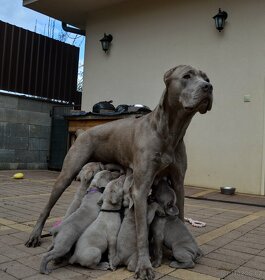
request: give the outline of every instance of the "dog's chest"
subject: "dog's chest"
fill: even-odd
[[[162,151],[158,152],[155,152],[152,159],[153,162],[160,166],[161,169],[165,168],[171,164],[173,163],[174,159],[174,150],[170,147],[168,147]]]

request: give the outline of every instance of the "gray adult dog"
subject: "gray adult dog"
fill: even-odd
[[[170,263],[170,267],[177,268],[193,268],[195,265],[195,261],[202,256],[202,252],[198,246],[196,241],[182,220],[179,219],[178,214],[178,208],[175,206],[176,202],[176,197],[175,193],[165,180],[161,180],[158,185],[153,187],[153,191],[155,199],[164,211],[165,215],[155,215],[154,219],[150,227],[150,234],[152,238],[152,245],[154,257],[154,261],[152,263],[154,267],[159,267],[161,264],[163,255],[162,250],[164,245],[171,250],[175,260]]]
[[[190,66],[181,65],[173,68],[165,73],[164,80],[166,87],[158,105],[152,112],[140,118],[127,118],[91,128],[80,135],[71,147],[65,158],[61,173],[55,183],[48,202],[40,215],[36,224],[25,246],[37,246],[40,242],[41,233],[45,222],[48,217],[53,206],[64,191],[70,184],[84,164],[93,160],[105,162],[113,162],[133,169],[134,175],[133,197],[135,210],[138,256],[138,262],[135,276],[144,279],[153,279],[155,275],[149,258],[147,222],[146,220],[147,210],[146,200],[155,177],[163,174],[169,176],[178,199],[179,216],[184,221],[184,185],[183,185],[187,162],[185,147],[183,140],[186,130],[196,112],[205,113],[212,108],[212,87],[206,74]]]

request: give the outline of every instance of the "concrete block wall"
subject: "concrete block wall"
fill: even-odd
[[[46,169],[49,152],[51,125],[50,111],[54,105],[54,104],[36,100],[26,99],[22,97],[7,95],[0,92],[0,169]]]

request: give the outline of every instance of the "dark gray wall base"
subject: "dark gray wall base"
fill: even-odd
[[[50,111],[54,105],[54,104],[36,100],[32,100],[10,95],[2,94],[0,93],[0,170],[7,169],[47,169],[47,162],[49,155],[49,151],[51,128],[51,122]]]

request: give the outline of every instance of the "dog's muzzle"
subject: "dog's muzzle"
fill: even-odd
[[[213,96],[212,91],[213,93],[213,88],[211,84],[210,83],[206,83],[202,88],[203,95],[206,96],[199,102],[198,106],[198,110],[201,114],[205,114],[206,112],[211,110],[212,106]]]

